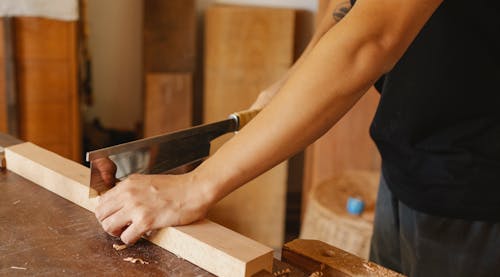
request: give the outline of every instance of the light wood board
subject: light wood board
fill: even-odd
[[[165,228],[160,230],[152,236],[148,240],[214,274],[221,276],[249,276],[264,269],[271,272],[273,259],[272,249],[208,220],[203,220],[192,225]],[[88,199],[88,185],[90,178],[90,170],[83,166],[33,144],[27,142],[5,148],[7,168],[13,172],[27,179],[92,212],[95,210],[98,198]]]
[[[144,70],[146,74],[152,72],[194,72],[195,68],[196,48],[196,9],[194,0],[145,0],[144,5]]]
[[[301,268],[305,269],[310,272],[316,272],[309,276],[341,276],[364,277],[372,276],[394,277],[404,277],[402,275],[372,262],[368,261],[325,243],[318,240],[313,240],[297,239],[285,244],[283,248],[282,260],[289,263],[297,265]]]
[[[147,137],[161,134],[187,128],[191,126],[192,122],[192,74],[188,73],[169,74],[167,73],[151,73],[146,75],[146,85],[144,117],[144,136]]]
[[[292,64],[294,52],[294,32],[295,10],[237,6],[215,6],[207,9],[205,21],[205,67],[204,122],[210,122],[223,119],[233,112],[246,109],[253,103],[260,91],[281,77]],[[286,161],[234,192],[219,203],[208,215],[211,219],[243,234],[275,248],[281,247],[283,241],[287,171]],[[226,136],[212,145],[214,149],[230,138]]]
[[[20,138],[27,141],[32,141],[48,149],[66,157],[79,161],[81,157],[81,133],[77,73],[77,22],[71,22],[29,17],[22,17],[14,19],[15,39],[16,72],[19,110],[19,124]]]

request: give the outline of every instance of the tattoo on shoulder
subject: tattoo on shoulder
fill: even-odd
[[[352,6],[350,2],[351,1],[346,1],[342,2],[336,6],[333,12],[333,18],[338,22],[349,12]]]

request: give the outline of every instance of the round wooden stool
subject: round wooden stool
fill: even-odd
[[[301,229],[300,237],[306,239],[317,239],[325,242],[363,258],[368,258],[370,243],[373,227],[374,210],[379,181],[380,172],[364,171],[346,171],[316,186],[312,190],[308,200]],[[359,215],[354,215],[348,212],[346,207],[349,197],[354,197],[360,199],[364,202],[364,211]]]

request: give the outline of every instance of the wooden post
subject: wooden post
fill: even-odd
[[[270,85],[284,74],[292,63],[294,54],[294,33],[295,11],[290,9],[278,9],[240,6],[221,6],[210,7],[206,12],[205,25],[205,71],[204,121],[209,122],[225,118],[232,112],[246,109],[253,103],[260,91]],[[287,163],[285,162],[252,181],[222,200],[209,214],[210,218],[237,231],[273,247],[280,247],[283,241],[286,185],[287,175]],[[226,136],[213,143],[214,151],[231,136]]]

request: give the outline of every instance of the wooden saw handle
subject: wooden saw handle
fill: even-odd
[[[255,109],[257,110],[247,110],[233,113],[228,117],[235,119],[237,123],[237,127],[236,130],[240,130],[257,115],[260,111],[260,109]]]

